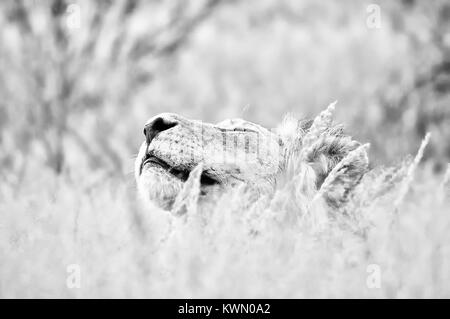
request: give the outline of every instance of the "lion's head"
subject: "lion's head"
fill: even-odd
[[[194,120],[189,120],[177,114],[163,113],[152,118],[145,124],[144,131],[145,140],[142,144],[135,165],[135,174],[139,190],[142,195],[149,198],[165,208],[170,207],[192,170],[201,163],[203,168],[200,180],[202,191],[206,193],[210,187],[219,185],[226,186],[244,182],[258,186],[271,184],[273,175],[280,170],[283,148],[282,139],[267,129],[253,123],[241,120],[229,120],[216,124],[212,124]]]
[[[202,194],[208,194],[209,190],[243,183],[266,192],[275,189],[278,175],[286,169],[287,159],[292,157],[292,152],[301,152],[303,148],[308,148],[308,154],[303,154],[298,158],[309,165],[315,173],[316,188],[320,186],[329,172],[349,153],[360,145],[343,134],[340,126],[321,128],[323,132],[315,132],[317,141],[309,141],[307,146],[302,144],[302,139],[311,140],[312,138],[308,132],[317,130],[312,121],[296,122],[294,136],[286,136],[253,123],[239,119],[227,120],[217,124],[205,123],[201,121],[187,119],[177,114],[169,113],[162,113],[148,120],[143,129],[145,139],[140,148],[135,164],[135,176],[140,195],[166,209],[170,209],[192,171],[201,164],[200,189]],[[342,168],[348,170],[345,175],[349,177],[346,182],[359,180],[367,167],[367,156],[362,156]],[[346,188],[353,187],[355,183],[349,183]],[[292,149],[292,143],[297,145]]]

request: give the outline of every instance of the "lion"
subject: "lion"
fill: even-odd
[[[275,190],[282,174],[290,174],[289,167],[301,164],[312,172],[312,188],[319,192],[322,186],[327,189],[321,190],[330,207],[337,207],[345,203],[349,193],[358,183],[367,170],[368,162],[366,148],[349,136],[344,134],[342,125],[332,125],[332,114],[335,108],[333,103],[314,120],[297,120],[289,116],[277,130],[269,130],[260,125],[241,119],[229,119],[216,124],[188,119],[176,113],[161,113],[149,119],[143,129],[144,139],[135,162],[135,177],[139,194],[145,199],[166,210],[170,210],[185,184],[194,171],[198,174],[201,196],[208,196],[212,190],[219,191],[237,185],[245,185],[261,194],[270,194]]]

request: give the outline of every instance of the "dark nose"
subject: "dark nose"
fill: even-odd
[[[169,129],[177,125],[178,123],[176,120],[172,119],[168,119],[161,117],[157,117],[149,123],[145,125],[144,130],[144,134],[146,138],[146,142],[149,144],[156,135],[161,132]]]

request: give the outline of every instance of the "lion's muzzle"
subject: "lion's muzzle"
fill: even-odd
[[[201,179],[202,188],[217,184],[226,185],[231,185],[242,182],[255,184],[267,182],[267,178],[279,172],[284,149],[281,140],[277,135],[258,125],[241,120],[218,124],[214,124],[188,119],[172,113],[162,113],[152,118],[145,124],[144,129],[145,140],[141,147],[136,163],[136,179],[141,194],[165,207],[170,205],[193,169],[202,162],[203,168]]]

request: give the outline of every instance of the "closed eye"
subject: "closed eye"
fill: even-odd
[[[239,127],[235,127],[234,129],[233,127],[233,131],[244,132],[257,132],[253,130],[248,128]]]

